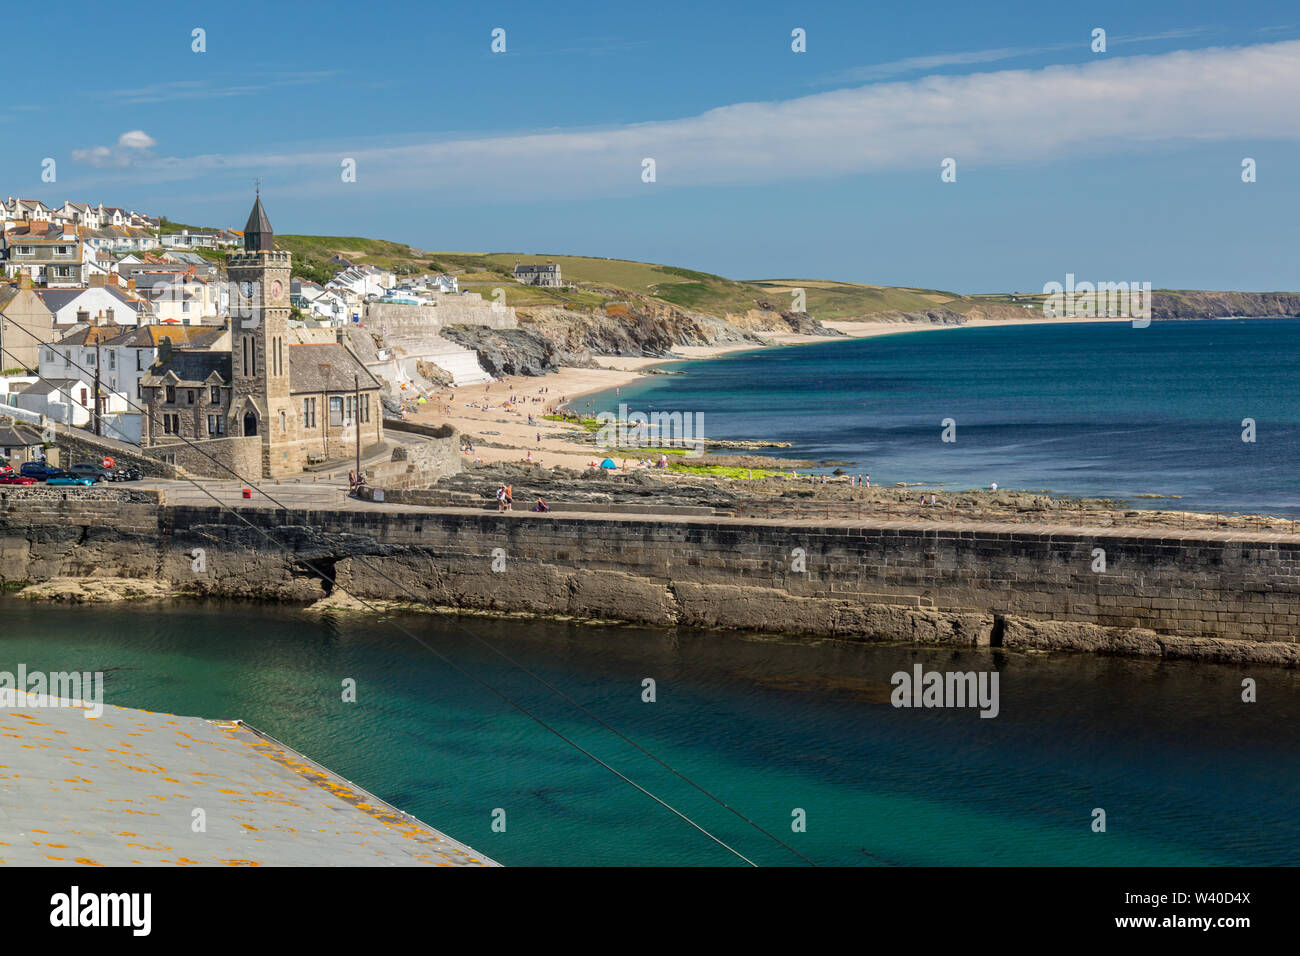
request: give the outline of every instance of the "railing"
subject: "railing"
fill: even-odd
[[[1134,510],[1044,509],[1017,509],[1005,507],[958,507],[941,503],[933,505],[899,501],[845,502],[784,501],[757,499],[737,502],[728,508],[736,517],[785,520],[861,521],[932,521],[938,523],[986,523],[1187,530],[1247,530],[1296,534],[1297,514],[1163,512]]]

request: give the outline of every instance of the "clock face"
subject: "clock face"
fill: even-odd
[[[279,299],[281,296],[283,288],[282,283],[278,280],[274,280],[271,286],[271,294],[273,299]]]
[[[247,300],[251,300],[254,289],[254,283],[246,281],[240,284],[240,292],[243,298]]]

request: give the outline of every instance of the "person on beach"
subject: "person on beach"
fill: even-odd
[[[348,476],[349,490],[349,494],[355,494],[356,488],[356,478],[354,472],[350,470]]]
[[[503,484],[497,489],[496,496],[498,503],[498,511],[503,513],[506,509],[505,504],[505,488]]]
[[[538,496],[534,510],[537,512],[549,512],[549,507],[542,497]]]
[[[505,485],[505,510],[510,511],[512,510],[513,500],[513,485],[509,483]]]
[[[989,489],[995,493],[998,487],[996,482],[992,482]]]

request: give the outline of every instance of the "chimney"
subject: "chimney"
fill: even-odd
[[[136,292],[136,279],[133,275],[132,277],[128,279],[127,286],[128,291],[132,293]]]
[[[106,276],[102,274],[94,274],[88,277],[88,288],[101,288],[106,286]]]
[[[32,287],[32,279],[29,273],[24,272],[20,272],[19,277],[19,288],[25,290],[30,290]]]

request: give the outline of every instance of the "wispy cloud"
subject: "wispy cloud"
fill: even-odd
[[[260,95],[274,88],[312,84],[339,75],[339,71],[302,71],[291,73],[278,73],[238,76],[239,82],[224,82],[220,79],[164,81],[143,87],[105,91],[98,96],[101,100],[120,105],[139,105],[153,103]]]
[[[748,184],[897,170],[938,171],[940,159],[954,156],[964,170],[983,165],[1012,165],[1209,141],[1300,139],[1300,40],[1281,43],[1099,59],[1082,64],[880,83],[779,101],[728,105],[691,117],[604,129],[547,131],[400,145],[341,143],[321,149],[152,159],[131,174],[171,180],[249,171],[283,173],[284,191],[315,195],[352,191],[406,190],[458,199],[592,196],[688,186]],[[342,184],[339,173],[343,156],[357,160],[357,183]],[[646,156],[657,160],[657,183],[641,183],[641,163]]]
[[[821,76],[810,81],[811,86],[841,85],[872,82],[904,75],[961,66],[977,65],[1025,57],[1040,56],[1072,50],[1088,51],[1089,37],[1079,40],[1026,47],[1004,47],[912,57],[876,64],[855,67]],[[1107,48],[1112,46],[1190,38],[1204,33],[1204,28],[1189,28],[1145,35],[1108,37]]]

